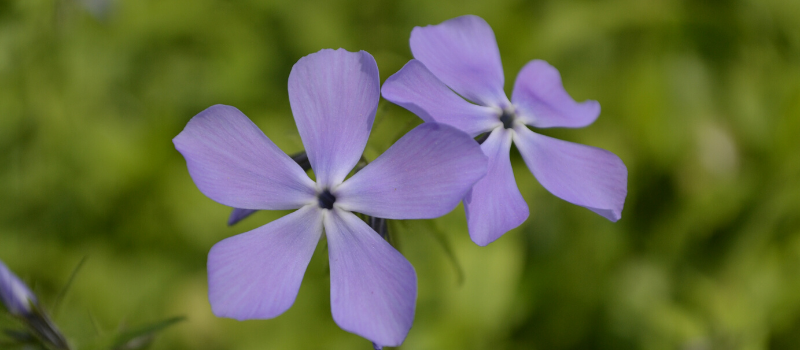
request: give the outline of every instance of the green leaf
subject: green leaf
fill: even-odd
[[[87,258],[85,255],[79,262],[77,266],[73,270],[67,282],[57,296],[53,304],[53,314],[57,316],[61,302],[62,302],[81,268],[82,268]]]

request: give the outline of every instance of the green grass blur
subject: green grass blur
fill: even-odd
[[[170,141],[196,113],[218,102],[238,107],[288,154],[303,149],[288,106],[287,77],[297,59],[326,47],[368,51],[376,58],[383,81],[411,58],[408,40],[411,29],[465,14],[481,15],[494,29],[503,60],[508,94],[519,69],[531,59],[544,59],[560,69],[566,88],[576,100],[598,99],[604,111],[588,128],[544,130],[545,135],[608,149],[621,157],[629,169],[629,190],[622,219],[617,224],[552,196],[536,182],[515,150],[511,152],[517,182],[530,208],[530,219],[484,249],[470,242],[462,207],[437,220],[395,222],[391,225],[400,249],[418,271],[419,291],[416,320],[403,349],[800,349],[800,0],[622,0],[366,1],[344,0],[247,1],[199,0],[0,0],[0,258],[32,287],[46,305],[52,302],[81,258],[89,257],[54,319],[78,348],[89,346],[96,337],[178,314],[188,319],[164,332],[152,349],[371,349],[368,341],[339,329],[330,316],[328,267],[324,241],[318,246],[293,308],[274,320],[240,322],[213,317],[206,297],[205,256],[215,242],[275,220],[286,212],[261,212],[229,229],[225,224],[230,209],[203,196],[190,179],[184,161]],[[383,100],[365,156],[371,161],[420,120],[407,111]]]

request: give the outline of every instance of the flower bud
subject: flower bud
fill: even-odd
[[[9,313],[15,316],[22,317],[30,315],[32,311],[32,305],[37,303],[36,297],[30,290],[14,273],[10,271],[2,261],[0,261],[0,300],[5,306]]]

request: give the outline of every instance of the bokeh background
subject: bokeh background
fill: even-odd
[[[621,157],[629,169],[628,195],[622,218],[617,224],[552,196],[535,181],[515,149],[511,154],[518,184],[531,209],[528,221],[484,249],[469,241],[462,206],[440,219],[391,223],[393,237],[420,277],[416,321],[402,349],[800,349],[800,0],[622,0],[366,1],[344,0],[244,1],[203,0],[0,0],[0,258],[30,285],[46,305],[51,305],[81,258],[88,257],[64,302],[53,312],[56,321],[77,348],[88,348],[97,338],[166,317],[185,315],[188,320],[162,333],[152,349],[371,349],[368,341],[337,328],[330,314],[327,254],[323,239],[314,255],[293,308],[274,320],[240,322],[213,317],[206,297],[205,256],[215,242],[274,220],[287,212],[259,212],[232,228],[225,225],[230,210],[199,193],[171,141],[193,115],[218,102],[238,107],[288,154],[303,150],[288,103],[287,77],[297,59],[326,47],[368,51],[376,58],[383,81],[411,58],[408,40],[411,29],[466,14],[480,15],[493,27],[499,44],[509,93],[517,72],[529,59],[544,59],[560,69],[566,88],[576,100],[598,99],[604,110],[595,124],[582,129],[547,129],[543,134],[608,149]],[[406,110],[382,100],[365,156],[372,160],[421,120]]]

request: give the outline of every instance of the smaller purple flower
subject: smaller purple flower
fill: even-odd
[[[307,266],[324,230],[327,240],[331,279],[331,306],[334,321],[342,328],[372,341],[376,347],[400,345],[413,323],[417,290],[416,271],[405,258],[353,212],[389,219],[418,219],[438,217],[452,211],[477,180],[485,175],[487,159],[469,135],[445,124],[426,123],[410,131],[379,157],[352,176],[346,178],[361,157],[371,130],[380,97],[378,68],[372,56],[364,51],[354,53],[340,49],[321,51],[302,58],[294,65],[289,77],[289,94],[292,111],[316,181],[312,181],[301,167],[274,144],[243,114],[234,107],[218,105],[208,108],[191,119],[185,128],[173,141],[177,150],[185,157],[190,175],[201,192],[216,202],[243,210],[297,210],[257,229],[226,239],[213,246],[208,257],[209,298],[214,315],[242,320],[274,318],[288,309],[294,302]]]
[[[33,308],[38,302],[36,297],[24,283],[11,271],[7,267],[1,260],[0,263],[0,299],[10,314],[17,317],[26,317],[32,314]]]
[[[562,127],[575,128],[588,126],[600,115],[600,104],[595,101],[575,102],[565,90],[558,71],[543,60],[534,60],[525,65],[517,77],[510,101],[504,91],[504,76],[498,47],[491,27],[480,17],[469,15],[448,20],[440,24],[413,28],[410,44],[414,58],[398,72],[388,78],[382,88],[383,97],[411,111],[427,122],[447,123],[475,137],[486,132],[481,148],[489,159],[489,171],[463,199],[471,238],[478,245],[485,246],[524,222],[530,212],[515,182],[509,155],[511,144],[515,144],[534,177],[551,193],[571,203],[585,207],[614,222],[620,219],[627,191],[627,170],[620,158],[606,150],[559,140],[531,131],[527,126],[538,128]]]

